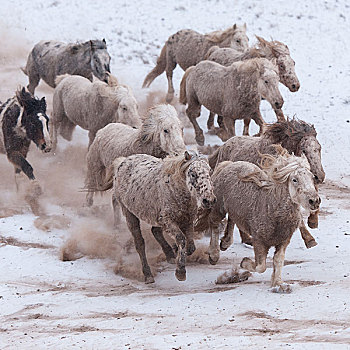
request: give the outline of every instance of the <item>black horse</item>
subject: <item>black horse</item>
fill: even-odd
[[[44,97],[41,99],[36,98],[24,88],[17,90],[15,97],[8,99],[5,103],[0,106],[0,124],[2,124],[2,135],[0,135],[0,152],[6,153],[8,160],[14,165],[16,175],[23,171],[30,180],[34,180],[33,168],[26,159],[31,141],[35,143],[39,149],[45,152],[50,152],[50,141],[48,129],[48,123],[49,119],[46,113],[46,102]]]

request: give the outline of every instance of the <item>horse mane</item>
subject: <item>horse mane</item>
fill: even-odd
[[[155,142],[155,138],[158,134],[157,131],[162,125],[162,120],[168,117],[168,113],[169,108],[174,108],[167,104],[159,104],[148,109],[146,115],[142,119],[142,124],[140,130],[140,135],[138,139],[145,143]],[[139,142],[136,139],[135,142]]]
[[[288,46],[281,42],[276,40],[268,41],[256,35],[258,42],[255,48],[258,52],[260,52],[266,56],[264,57],[270,57],[268,58],[276,57],[280,55],[290,55],[289,49]]]
[[[268,154],[263,154],[260,166],[263,172],[258,170],[252,173],[247,175],[240,178],[242,181],[249,182],[253,182],[261,188],[270,189],[268,190],[274,189],[276,184],[280,184],[285,183],[288,179],[289,175],[296,170],[301,167],[311,168],[305,156],[303,157],[299,157],[289,154],[286,150],[277,156],[275,156]],[[268,176],[266,178],[264,174]]]
[[[218,30],[207,33],[204,35],[206,39],[212,42],[216,43],[220,43],[227,39],[228,37],[232,37],[237,31],[241,31],[243,29],[239,28],[235,23],[235,25],[228,28],[224,30]]]
[[[269,66],[278,74],[277,71],[277,67],[268,60],[264,58],[254,58],[250,59],[236,62],[231,65],[237,66],[237,70],[245,71],[246,72],[248,76],[252,77],[255,75],[257,76],[262,70]]]
[[[163,169],[164,173],[168,175],[173,177],[175,179],[184,179],[186,175],[185,174],[189,166],[194,162],[200,160],[206,160],[206,158],[197,154],[193,152],[191,153],[191,157],[190,159],[186,159],[186,155],[182,155],[174,157],[169,157],[164,159],[163,162]]]
[[[91,49],[95,50],[102,49],[106,50],[107,49],[106,42],[103,40],[88,40],[90,41],[82,42],[78,42],[73,44],[69,44],[71,53],[74,54],[75,54],[82,50],[84,53],[89,52],[90,52]]]
[[[16,93],[16,98],[19,104],[23,107],[30,113],[30,112],[36,110],[39,105],[40,107],[42,102],[39,98],[35,97],[25,88],[20,86],[17,90]],[[45,101],[45,106],[44,111],[46,111],[46,103]]]
[[[287,118],[287,120],[283,121],[278,121],[272,124],[267,124],[264,130],[262,137],[267,138],[273,143],[280,144],[290,152],[296,152],[298,148],[298,145],[303,138],[308,136],[312,136],[316,137],[317,133],[313,125],[301,120],[295,118],[291,119]]]

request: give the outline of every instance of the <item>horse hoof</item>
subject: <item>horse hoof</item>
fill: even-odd
[[[185,281],[186,279],[186,270],[184,269],[178,270],[178,268],[175,272],[175,277],[176,275],[177,280],[181,281]]]
[[[202,135],[196,135],[195,140],[196,138],[196,141],[199,146],[204,146],[204,135],[200,134]]]
[[[210,264],[212,265],[216,265],[219,259],[219,257],[212,259],[210,255],[209,255],[208,259]]]
[[[242,240],[241,243],[249,246],[253,246],[252,240]]]
[[[231,244],[228,245],[227,242],[226,242],[222,240],[221,239],[220,246],[220,250],[222,251],[226,251]]]
[[[285,283],[283,283],[279,285],[271,288],[271,292],[275,293],[284,294],[290,294],[292,291],[292,289],[290,285]]]
[[[318,245],[318,244],[314,239],[312,240],[311,240],[307,242],[305,242],[305,244],[308,249],[314,247]]]
[[[311,219],[309,217],[307,222],[308,226],[312,229],[314,229],[318,228],[318,221],[319,220],[315,221]]]
[[[187,251],[186,249],[187,255],[188,256],[189,256],[193,254],[195,252],[196,248],[194,243],[193,241],[189,243],[188,242]]]
[[[150,284],[155,282],[154,277],[152,276],[148,276],[146,277],[145,278],[145,284]]]

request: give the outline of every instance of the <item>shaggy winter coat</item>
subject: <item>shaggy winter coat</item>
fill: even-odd
[[[56,85],[56,77],[63,74],[80,75],[92,81],[94,75],[99,79],[107,82],[110,71],[110,57],[107,51],[106,41],[104,40],[92,40],[79,44],[67,44],[55,41],[41,41],[35,45],[28,57],[26,67],[21,70],[28,76],[29,80],[28,90],[33,94],[36,87],[39,83],[41,78],[50,86],[54,88]]]
[[[83,77],[75,75],[74,76],[64,75],[56,79],[57,84],[53,97],[53,107],[52,126],[51,130],[53,142],[53,148],[55,149],[57,142],[57,131],[59,130],[62,136],[70,141],[75,127],[77,125],[84,129],[89,130],[89,146],[90,146],[98,130],[110,123],[115,122],[125,123],[133,127],[137,127],[142,123],[138,113],[138,106],[135,98],[130,88],[126,86],[118,84],[109,80],[109,84],[98,81],[92,83],[87,79]]]
[[[95,139],[91,146],[87,155],[87,176],[85,182],[85,188],[99,188],[105,179],[106,170],[113,162],[117,158],[122,156],[124,157],[141,153],[151,155],[158,158],[163,158],[169,155],[177,155],[182,154],[185,150],[183,135],[182,125],[173,106],[169,105],[159,105],[150,109],[143,121],[140,129],[135,129],[123,124],[117,123],[112,123],[98,131]],[[87,205],[91,206],[93,203],[93,192],[87,193]]]

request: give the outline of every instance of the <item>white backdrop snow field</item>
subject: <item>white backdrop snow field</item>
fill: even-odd
[[[120,81],[131,86],[141,102],[149,90],[141,90],[143,79],[152,68],[163,44],[170,35],[183,28],[191,28],[203,33],[246,22],[251,45],[255,41],[254,34],[282,41],[287,44],[295,61],[301,87],[297,93],[290,93],[283,85],[279,86],[285,100],[284,111],[286,115],[298,117],[315,125],[322,148],[323,161],[327,179],[326,184],[320,187],[322,202],[319,228],[311,231],[319,243],[317,247],[306,250],[298,232],[294,236],[286,254],[287,263],[283,271],[284,279],[293,284],[293,294],[279,295],[268,292],[271,267],[263,275],[256,275],[246,283],[223,286],[214,285],[216,277],[246,256],[252,256],[252,250],[241,245],[236,232],[234,244],[222,256],[217,266],[190,263],[186,282],[179,283],[174,276],[174,267],[162,262],[154,285],[146,285],[133,279],[124,278],[113,272],[113,260],[84,258],[71,262],[59,261],[59,249],[68,237],[67,228],[40,230],[33,224],[36,218],[12,198],[13,186],[12,168],[1,155],[1,208],[18,215],[4,215],[0,222],[0,349],[66,349],[71,348],[94,349],[254,349],[287,347],[291,349],[350,349],[349,289],[350,285],[350,188],[350,60],[350,5],[348,1],[175,1],[60,1],[19,0],[1,2],[0,35],[0,101],[11,96],[18,84],[26,84],[27,78],[19,70],[32,46],[40,40],[81,41],[106,38],[112,58],[111,69]],[[84,166],[66,174],[62,183],[73,198],[69,201],[50,200],[50,187],[46,188],[48,214],[64,215],[72,220],[81,213],[84,195],[78,192],[83,183]],[[63,163],[59,155],[43,157],[32,148],[33,166],[38,178],[44,178],[48,166]],[[87,144],[86,132],[77,129],[71,144],[63,143],[65,152],[76,152],[78,144]],[[166,77],[162,74],[151,86],[151,91],[166,91]],[[273,122],[275,117],[268,103],[262,102],[262,113],[267,122]],[[35,93],[47,96],[50,108],[52,91],[43,82]],[[183,72],[178,67],[173,76],[176,92]],[[207,140],[211,145],[220,143],[218,138],[211,136]],[[204,108],[200,123],[205,126],[207,112]],[[11,47],[11,54],[6,55],[6,46]],[[109,204],[107,195],[100,203]],[[106,216],[110,221],[110,212],[106,210]]]

